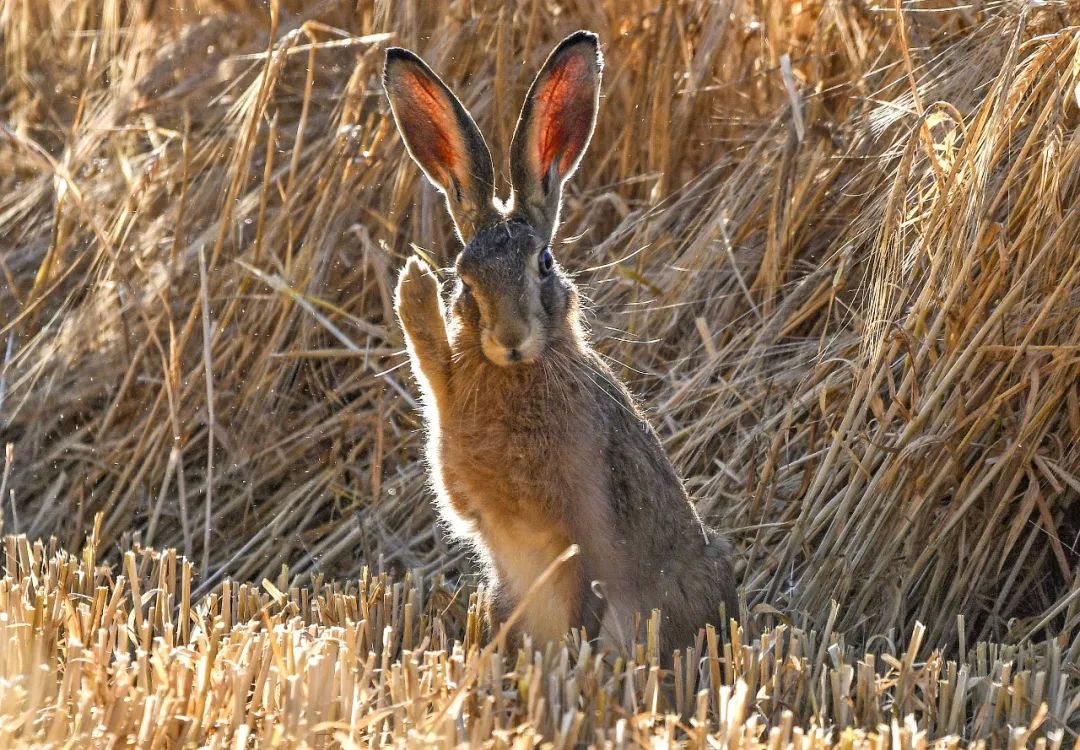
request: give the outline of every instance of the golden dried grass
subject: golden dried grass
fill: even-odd
[[[643,637],[625,658],[596,652],[588,641],[551,644],[541,653],[503,653],[494,641],[484,644],[476,595],[448,585],[443,576],[396,578],[363,570],[358,580],[290,587],[288,570],[260,584],[224,583],[202,600],[191,600],[192,566],[173,551],[129,550],[115,566],[100,565],[95,537],[77,558],[21,536],[4,538],[7,576],[0,580],[0,743],[4,747],[30,745],[92,747],[322,747],[435,746],[548,747],[600,746],[623,747],[868,748],[959,747],[965,738],[980,746],[1061,748],[1065,737],[1062,718],[1080,707],[1080,696],[1068,695],[1069,663],[1056,641],[1033,648],[980,643],[954,660],[922,647],[925,629],[917,626],[905,651],[888,644],[864,654],[830,627],[821,632],[785,624],[753,634],[736,627],[727,637],[710,626],[695,646],[677,655],[672,672],[659,668],[654,622],[641,629]]]
[[[100,550],[174,546],[196,565],[194,601],[231,580],[273,579],[287,562],[291,585],[357,577],[366,564],[432,577],[469,571],[468,559],[442,542],[424,493],[415,402],[389,306],[394,270],[415,242],[444,263],[453,243],[440,201],[403,155],[376,82],[386,41],[417,48],[464,97],[499,155],[530,75],[554,40],[578,26],[601,32],[608,62],[599,132],[568,197],[560,256],[582,274],[597,344],[644,397],[703,514],[731,529],[742,561],[751,632],[777,625],[782,611],[808,630],[846,632],[853,648],[902,640],[924,622],[926,646],[970,655],[968,644],[994,639],[1017,645],[1015,673],[1052,675],[1052,652],[1072,666],[1080,659],[1080,302],[1077,11],[1067,3],[973,3],[855,3],[563,2],[270,2],[270,8],[228,1],[8,0],[0,6],[0,273],[0,442],[11,445],[2,487],[5,528],[78,548],[90,518],[101,512]],[[982,726],[984,703],[970,702],[947,731]],[[1080,675],[1068,666],[1056,687],[1070,706]],[[33,635],[51,655],[64,643],[63,629]],[[109,676],[130,668],[105,660]],[[992,712],[994,731],[1011,717]]]

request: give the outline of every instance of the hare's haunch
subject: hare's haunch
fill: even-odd
[[[661,609],[664,649],[689,645],[702,625],[718,621],[723,603],[729,616],[736,614],[730,547],[720,534],[701,523],[654,432],[628,392],[589,345],[579,314],[579,292],[551,254],[564,182],[574,173],[590,140],[596,119],[602,64],[596,35],[578,31],[556,46],[530,88],[512,140],[510,156],[511,199],[505,205],[495,197],[493,161],[476,123],[447,86],[413,52],[388,49],[383,84],[407,151],[444,196],[464,248],[455,260],[456,279],[447,311],[439,281],[424,262],[411,257],[401,273],[395,302],[415,375],[422,389],[429,434],[427,453],[441,514],[459,536],[471,541],[483,559],[493,592],[492,614],[496,621],[508,616],[551,563],[573,543],[580,550],[526,600],[517,634],[529,633],[537,643],[562,637],[572,626],[619,641],[628,637],[635,613]]]

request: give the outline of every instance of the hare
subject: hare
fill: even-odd
[[[737,613],[730,544],[700,520],[656,435],[633,398],[590,345],[581,319],[579,291],[552,255],[552,242],[558,227],[563,183],[574,173],[591,138],[597,116],[602,62],[596,34],[579,30],[556,46],[529,89],[510,147],[511,198],[505,204],[495,197],[493,160],[475,121],[443,81],[416,54],[397,47],[387,50],[383,83],[397,127],[410,155],[444,196],[463,248],[454,262],[455,283],[446,309],[440,282],[425,262],[411,256],[400,275],[394,300],[414,374],[421,388],[428,432],[427,456],[440,514],[455,533],[473,544],[483,563],[492,594],[490,614],[496,625],[522,607],[511,635],[519,643],[526,634],[537,644],[561,638],[572,628],[583,628],[588,635],[626,643],[636,614],[661,609],[661,645],[666,651],[691,644],[703,625],[719,620],[722,603],[730,617]],[[579,549],[526,598],[525,594],[555,559],[573,544]]]

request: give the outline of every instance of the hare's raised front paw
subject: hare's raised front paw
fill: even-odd
[[[431,329],[431,326],[444,326],[440,295],[440,283],[427,263],[412,255],[400,273],[395,296],[395,309],[406,332],[411,335],[420,334]]]

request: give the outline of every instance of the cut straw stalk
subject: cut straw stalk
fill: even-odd
[[[839,631],[821,633],[789,625],[761,629],[736,626],[726,641],[711,627],[704,640],[675,659],[676,673],[661,672],[652,660],[637,660],[649,647],[641,640],[619,655],[569,638],[533,655],[509,652],[500,637],[485,645],[464,642],[466,628],[479,619],[477,596],[468,603],[445,579],[411,575],[402,580],[363,571],[361,579],[285,590],[266,579],[261,590],[226,580],[199,601],[187,601],[189,564],[184,560],[178,586],[176,553],[136,548],[123,553],[125,576],[95,562],[92,540],[81,560],[20,536],[3,539],[8,562],[0,587],[0,738],[8,748],[43,742],[104,743],[134,738],[151,745],[325,745],[331,737],[341,744],[487,744],[495,732],[510,745],[538,734],[559,745],[594,744],[632,732],[631,744],[672,743],[693,748],[731,746],[784,748],[914,746],[934,740],[944,747],[971,740],[1028,742],[1059,748],[1066,736],[1064,720],[1080,706],[1074,673],[1056,641],[1024,649],[977,642],[959,662],[923,645],[926,629],[917,624],[907,644],[880,643],[873,654],[860,654]]]

